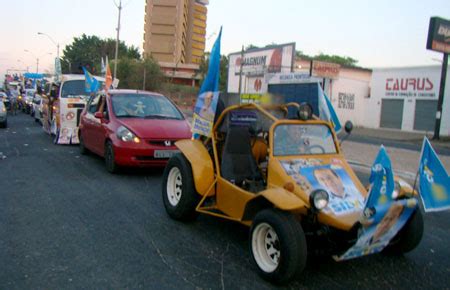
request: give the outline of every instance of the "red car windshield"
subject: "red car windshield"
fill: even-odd
[[[112,105],[115,116],[119,118],[136,118],[159,119],[173,119],[180,120],[185,119],[181,113],[166,97],[158,95],[142,94],[114,94],[112,97]]]

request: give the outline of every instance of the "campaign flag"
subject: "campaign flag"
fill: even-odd
[[[113,82],[112,76],[107,57],[106,58],[106,68],[104,88],[106,92],[109,90]]]
[[[428,139],[424,138],[419,166],[419,191],[424,206],[425,212],[441,211],[443,210],[450,209],[450,178],[444,167],[430,143]]]
[[[106,69],[105,62],[102,56],[101,58],[101,73],[105,74],[106,73]]]
[[[333,123],[334,128],[336,132],[339,132],[342,128],[339,120],[333,106],[332,105],[330,101],[323,91],[320,85],[321,84],[317,84],[318,88],[318,102],[319,118],[327,121]]]
[[[196,104],[194,109],[192,130],[193,138],[198,138],[200,134],[209,137],[210,137],[219,96],[219,87],[220,65],[220,47],[222,27],[211,51],[208,70],[207,74],[200,89]]]
[[[383,205],[393,200],[392,194],[394,190],[394,181],[392,167],[390,159],[384,147],[382,145],[371,169],[371,174],[369,180],[370,184],[370,188],[365,207],[364,213],[367,214],[366,209],[373,209],[379,205]]]
[[[342,127],[338,117],[331,102],[325,93],[324,96],[328,109],[330,113],[331,120],[334,126],[334,130],[337,132],[339,132],[340,131]]]
[[[85,67],[82,67],[83,70],[85,75],[85,92],[90,93],[94,93],[98,91],[100,87],[100,84],[97,79],[96,79],[89,73]]]

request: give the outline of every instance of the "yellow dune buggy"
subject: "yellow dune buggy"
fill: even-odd
[[[205,140],[182,140],[175,143],[181,152],[170,159],[164,172],[162,194],[165,209],[171,218],[183,221],[191,220],[199,213],[235,221],[250,227],[249,244],[253,260],[261,276],[274,283],[281,283],[290,280],[304,269],[308,254],[343,255],[358,239],[358,233],[362,228],[361,219],[367,192],[343,156],[332,123],[317,118],[312,112],[312,107],[307,104],[289,104],[263,107],[256,104],[237,105],[226,108],[219,116],[213,127],[212,137]],[[421,240],[423,229],[422,216],[418,207],[385,249],[400,254],[414,249]],[[396,199],[414,198],[415,191],[403,181],[396,179]],[[295,110],[297,118],[288,119],[288,110]],[[351,123],[345,125],[346,131],[351,131]],[[391,225],[386,224],[383,229],[388,231]]]

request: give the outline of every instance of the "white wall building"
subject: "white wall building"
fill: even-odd
[[[441,70],[441,66],[422,66],[420,67],[388,68],[384,69],[374,69],[372,74],[370,98],[366,102],[366,112],[362,122],[357,124],[365,127],[374,128],[384,128],[397,129],[405,131],[433,132],[435,123],[437,104],[439,93]],[[450,136],[450,73],[447,71],[447,76],[442,115],[440,134],[442,136]]]

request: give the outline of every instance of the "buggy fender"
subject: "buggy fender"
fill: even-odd
[[[259,193],[263,196],[269,201],[276,207],[280,209],[289,211],[294,210],[299,210],[306,207],[306,205],[298,196],[291,192],[279,187],[274,188],[270,188]]]
[[[202,196],[206,194],[208,190],[214,182],[214,168],[212,160],[205,146],[199,140],[195,140],[185,139],[185,140],[176,141],[175,145],[189,161],[192,169],[192,173],[194,180],[195,188],[198,194],[202,195]],[[214,190],[212,190],[209,195],[214,194]]]

